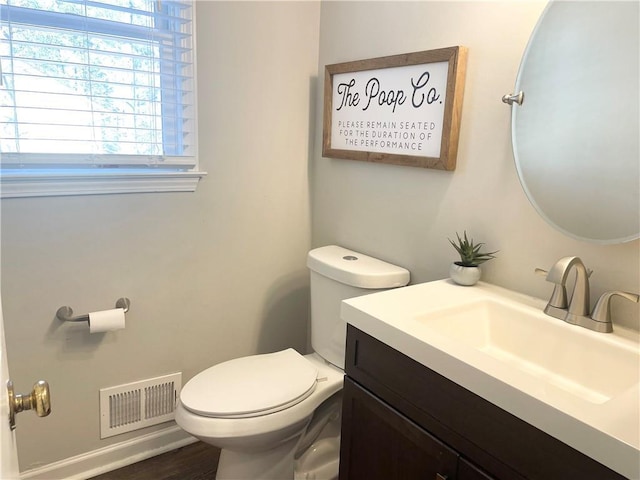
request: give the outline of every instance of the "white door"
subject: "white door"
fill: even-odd
[[[5,343],[1,298],[0,299],[0,479],[4,480],[19,479],[18,461],[15,431],[10,428],[9,421],[9,405],[7,387],[9,376]]]

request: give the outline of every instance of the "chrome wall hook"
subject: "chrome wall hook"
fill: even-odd
[[[69,306],[62,306],[56,311],[56,316],[60,321],[75,322],[89,321],[89,314],[81,315],[73,317],[73,309]],[[116,301],[115,308],[122,308],[126,314],[130,307],[130,299],[122,297],[124,298],[120,298]]]
[[[513,103],[516,103],[521,106],[524,100],[524,92],[521,91],[515,94],[507,94],[502,97],[502,102],[511,105],[513,105]]]

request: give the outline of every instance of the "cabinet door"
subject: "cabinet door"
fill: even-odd
[[[343,416],[340,463],[340,480],[386,480],[413,479],[435,480],[454,479],[456,474],[458,455],[407,418],[359,386],[348,378],[345,378],[343,397]]]

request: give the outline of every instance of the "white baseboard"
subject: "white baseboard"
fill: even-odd
[[[120,468],[157,455],[158,455],[198,441],[175,424],[164,429],[73,457],[20,473],[21,480],[85,480],[94,476]]]

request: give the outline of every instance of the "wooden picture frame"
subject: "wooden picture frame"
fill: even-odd
[[[323,135],[323,157],[337,158],[447,170],[455,170],[466,69],[467,48],[460,46],[329,65],[325,67]]]

